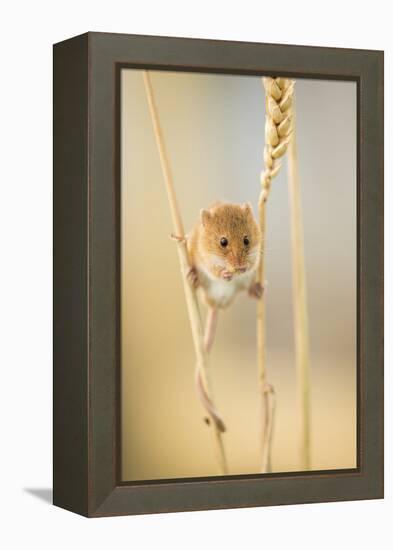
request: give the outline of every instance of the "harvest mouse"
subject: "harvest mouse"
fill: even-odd
[[[218,309],[225,308],[230,305],[239,291],[248,290],[249,295],[259,299],[262,295],[263,287],[256,279],[262,244],[261,233],[252,211],[250,203],[241,204],[225,203],[217,203],[209,208],[201,210],[200,219],[186,240],[190,268],[188,272],[188,279],[193,286],[202,290],[208,309],[204,341],[206,352],[210,351],[213,342],[217,320]],[[220,431],[225,431],[225,426],[204,388],[199,370],[197,370],[196,385],[200,399],[213,418]]]
[[[261,250],[261,234],[250,204],[217,203],[210,208],[201,211],[200,220],[187,239],[187,247],[190,265],[188,276],[195,288],[201,287],[207,304],[212,308],[224,308],[231,304],[237,293],[241,290],[248,290],[250,295],[259,298],[262,293],[262,286],[255,281]]]

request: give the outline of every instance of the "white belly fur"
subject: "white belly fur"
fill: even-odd
[[[215,303],[218,307],[223,308],[229,305],[233,300],[238,292],[249,287],[255,275],[255,270],[251,270],[243,274],[235,275],[231,281],[227,281],[219,278],[213,277],[203,269],[202,278],[202,286],[209,301]]]

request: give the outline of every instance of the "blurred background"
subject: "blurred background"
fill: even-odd
[[[218,475],[211,431],[203,421],[204,413],[194,392],[194,353],[175,244],[170,239],[172,223],[140,70],[122,69],[121,98],[122,195],[121,212],[121,305],[122,479],[133,480]],[[302,193],[311,347],[312,469],[356,468],[356,83],[297,79],[296,88],[299,170]],[[185,226],[189,230],[197,219],[200,209],[219,199],[237,202],[252,201],[256,213],[264,140],[265,105],[261,78],[252,77],[152,71],[152,80]],[[287,176],[285,164],[274,182],[267,209],[266,269],[267,273],[267,369],[278,396],[272,458],[274,473],[299,470],[298,427],[292,312],[292,289]],[[212,379],[216,402],[229,430],[224,436],[231,475],[259,472],[259,399],[257,378],[255,302],[243,294],[220,316],[216,341],[211,354]]]

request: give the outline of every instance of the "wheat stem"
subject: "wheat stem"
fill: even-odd
[[[261,175],[261,189],[258,207],[263,250],[266,251],[266,203],[270,192],[272,180],[280,170],[281,165],[279,159],[284,155],[291,140],[291,108],[295,82],[287,79],[265,77],[263,81],[266,97],[265,145],[264,150],[264,170]],[[271,472],[271,458],[276,401],[274,387],[268,382],[266,364],[266,292],[264,292],[258,304],[257,311],[257,341],[258,363],[258,375],[261,398],[261,473]],[[265,255],[263,252],[258,269],[258,280],[263,286],[265,282]]]
[[[189,268],[187,249],[183,224],[175,192],[169,159],[166,149],[164,138],[159,119],[158,111],[149,72],[143,71],[144,84],[156,142],[170,207],[174,231],[178,239],[176,239],[180,266],[191,329],[196,358],[196,368],[200,375],[204,390],[210,402],[214,404],[209,376],[207,356],[204,345],[204,335],[197,297],[195,292],[187,280],[187,272]],[[220,474],[226,474],[228,470],[222,433],[213,416],[207,410],[213,427],[216,453]]]
[[[311,466],[310,431],[310,370],[308,321],[304,249],[300,187],[298,173],[298,164],[296,134],[296,115],[293,107],[292,137],[288,152],[288,176],[291,222],[293,297],[295,338],[296,365],[298,385],[298,395],[300,419],[300,457],[302,470],[309,470]]]

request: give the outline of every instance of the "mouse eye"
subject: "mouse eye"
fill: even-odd
[[[244,244],[244,245],[248,246],[250,243],[249,239],[246,235],[246,238],[245,236],[243,240]]]
[[[221,237],[220,244],[223,248],[227,247],[228,243],[228,242],[227,238],[223,237],[222,239]]]

